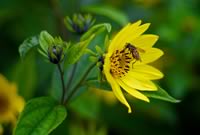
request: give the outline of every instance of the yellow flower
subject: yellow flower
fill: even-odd
[[[131,113],[131,108],[124,96],[122,89],[128,93],[136,98],[149,102],[148,98],[139,91],[156,91],[157,89],[156,85],[151,81],[154,80],[159,79],[163,77],[163,74],[158,70],[151,66],[146,64],[153,62],[158,59],[164,53],[159,49],[152,47],[158,39],[158,35],[148,34],[142,34],[149,28],[150,24],[148,23],[141,25],[141,21],[137,21],[136,23],[126,25],[114,38],[109,45],[108,50],[105,56],[103,71],[105,75],[107,80],[110,84],[115,95],[119,101],[128,107],[128,112]]]
[[[0,123],[10,123],[15,124],[17,115],[21,112],[24,106],[24,99],[17,94],[17,89],[15,84],[11,83],[8,82],[4,76],[0,74]]]

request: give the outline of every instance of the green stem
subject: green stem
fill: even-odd
[[[65,91],[64,78],[64,72],[62,71],[61,66],[60,64],[57,64],[59,72],[60,72],[61,81],[62,85],[62,94],[61,103],[64,104],[65,92],[67,91]]]
[[[78,89],[82,84],[90,72],[96,64],[97,63],[92,63],[94,64],[91,64],[83,75],[79,82],[77,84],[72,90],[71,93],[69,93],[68,97],[65,102],[65,106],[67,104],[70,99],[71,99]]]
[[[71,83],[73,79],[77,66],[77,62],[73,67],[71,74],[70,74],[68,82],[66,86],[66,89],[69,89],[71,85]]]

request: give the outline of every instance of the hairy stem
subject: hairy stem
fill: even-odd
[[[68,97],[65,102],[66,105],[70,99],[71,99],[78,89],[82,84],[90,72],[96,64],[97,63],[94,63],[90,65],[83,75],[80,80],[77,84],[72,90],[71,93],[69,93]]]

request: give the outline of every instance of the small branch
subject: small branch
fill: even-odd
[[[67,104],[70,99],[71,99],[78,89],[82,84],[90,72],[96,64],[97,63],[93,63],[93,64],[89,66],[89,67],[84,74],[76,86],[72,89],[71,93],[69,93],[68,97],[65,102],[65,106]]]
[[[62,94],[61,103],[64,104],[65,92],[66,92],[64,82],[64,73],[61,68],[60,64],[57,64],[59,72],[60,72],[61,81],[62,87]]]

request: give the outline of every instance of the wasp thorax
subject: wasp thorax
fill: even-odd
[[[57,45],[52,45],[54,46],[50,46],[48,49],[48,55],[50,62],[55,63],[53,64],[57,64],[63,60],[64,56],[63,52],[63,48],[61,46]]]

